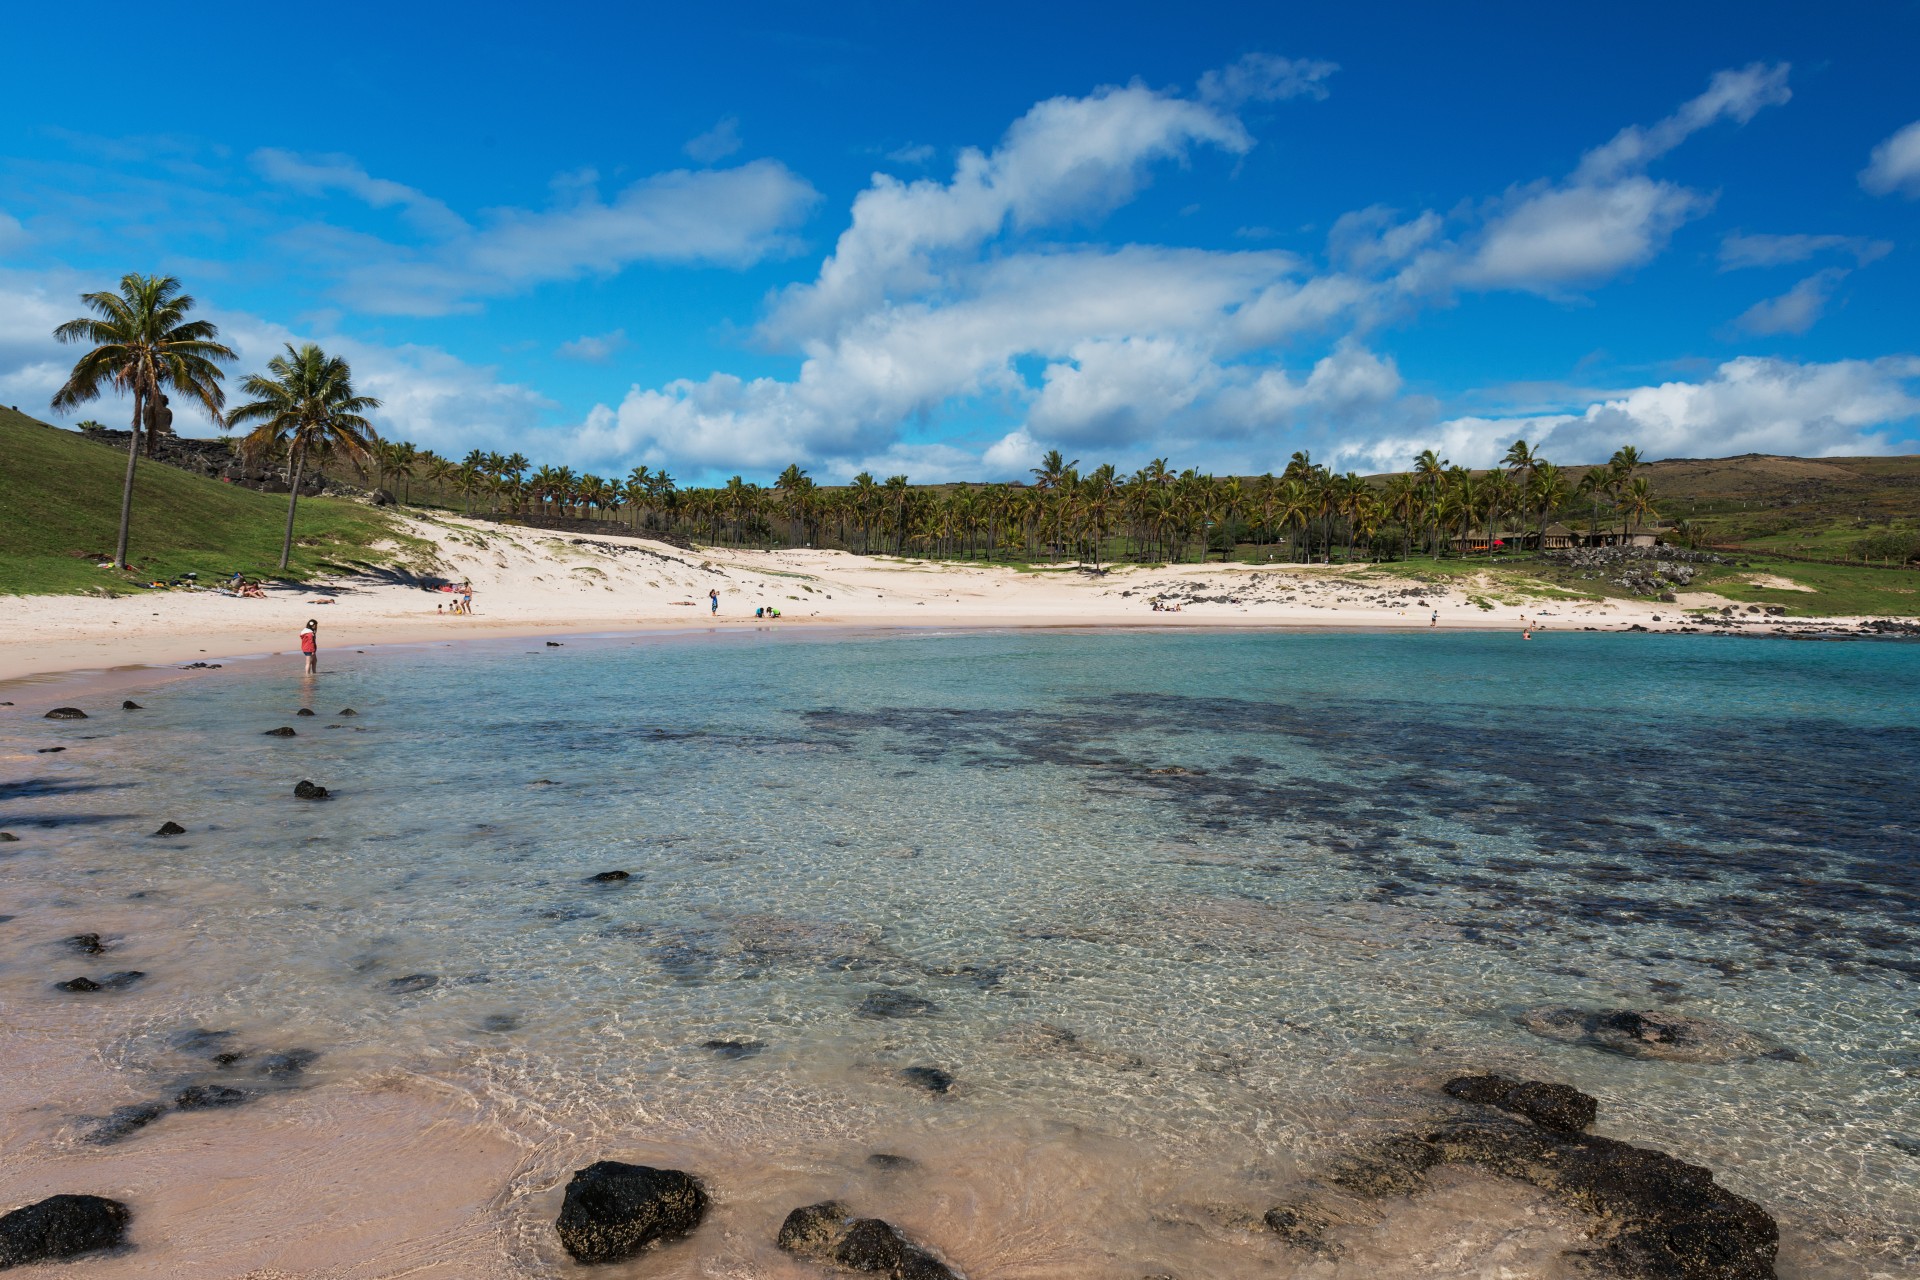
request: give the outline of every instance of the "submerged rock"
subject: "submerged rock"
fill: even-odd
[[[439,977],[433,974],[419,973],[390,979],[386,985],[390,991],[403,994],[428,990],[438,985]]]
[[[1465,1101],[1491,1106],[1526,1117],[1544,1128],[1567,1133],[1580,1133],[1594,1122],[1597,1111],[1597,1100],[1566,1085],[1534,1081],[1522,1082],[1494,1074],[1457,1077],[1443,1085],[1445,1093]]]
[[[952,1090],[956,1082],[952,1074],[940,1068],[928,1066],[916,1066],[903,1069],[898,1074],[909,1082],[936,1094],[946,1094]]]
[[[0,843],[15,842],[20,839],[17,835],[8,831],[0,831]]]
[[[76,707],[58,707],[46,712],[44,718],[62,720],[75,720],[89,718],[84,711]]]
[[[866,1163],[875,1168],[886,1171],[899,1171],[918,1167],[918,1162],[907,1156],[891,1153],[872,1153],[867,1158]]]
[[[272,1077],[291,1077],[300,1074],[321,1056],[318,1051],[300,1048],[270,1055],[262,1060],[257,1068],[259,1074]]]
[[[123,710],[135,710],[144,709],[141,705],[131,700],[123,700],[122,707]]]
[[[631,877],[630,873],[624,870],[610,870],[594,874],[587,879],[591,883],[616,883],[628,881]]]
[[[84,933],[71,936],[63,940],[63,945],[74,951],[84,954],[95,955],[103,953],[106,949],[98,933]]]
[[[98,1121],[83,1137],[84,1142],[99,1145],[109,1145],[125,1139],[167,1113],[171,1109],[165,1102],[147,1102],[120,1106]]]
[[[853,1218],[844,1203],[830,1201],[795,1209],[785,1218],[776,1238],[777,1247],[796,1256],[849,1271],[884,1275],[893,1280],[963,1280],[959,1273],[885,1221],[874,1218]]]
[[[351,717],[356,716],[360,713],[351,708],[344,708],[337,713],[337,717]]]
[[[280,726],[263,732],[263,736],[272,736],[284,738],[297,736],[296,732],[293,728],[285,726]]]
[[[143,971],[120,971],[105,975],[97,980],[83,976],[55,984],[58,989],[71,992],[94,992],[102,990],[123,988],[138,982],[146,976]]]
[[[0,1216],[0,1269],[16,1266],[74,1258],[90,1252],[121,1246],[132,1212],[121,1202],[93,1195],[58,1194]]]
[[[169,820],[164,822],[153,834],[154,837],[169,837],[187,833],[186,829],[176,822]]]
[[[1659,1151],[1560,1127],[1483,1112],[1473,1118],[1442,1118],[1338,1160],[1321,1178],[1326,1185],[1348,1195],[1304,1197],[1272,1209],[1266,1219],[1269,1229],[1301,1248],[1330,1257],[1340,1252],[1336,1228],[1375,1217],[1365,1202],[1422,1191],[1429,1169],[1450,1165],[1466,1166],[1523,1182],[1596,1220],[1580,1262],[1603,1273],[1636,1280],[1773,1280],[1779,1233],[1773,1219],[1758,1205],[1715,1184],[1712,1172]],[[1447,1092],[1477,1104],[1511,1111],[1524,1104],[1561,1127],[1582,1119],[1591,1100],[1564,1086],[1472,1075],[1448,1082]]]
[[[713,1039],[702,1043],[702,1048],[725,1060],[737,1060],[756,1055],[767,1047],[764,1043],[756,1040],[731,1040]]]
[[[174,1099],[174,1105],[181,1111],[224,1108],[241,1105],[250,1100],[252,1095],[238,1089],[220,1085],[195,1085],[181,1091]]]
[[[316,714],[312,709],[303,707],[297,710],[295,714],[300,717],[311,717]]]
[[[564,1248],[580,1263],[606,1263],[628,1259],[654,1243],[685,1237],[698,1227],[707,1212],[709,1199],[699,1180],[684,1172],[603,1160],[573,1173],[555,1227]]]
[[[891,990],[870,992],[856,1009],[857,1016],[876,1019],[918,1016],[936,1012],[938,1007],[933,1001],[909,993]]]
[[[1532,1034],[1624,1056],[1699,1063],[1724,1063],[1760,1060],[1802,1061],[1800,1056],[1769,1037],[1708,1018],[1661,1011],[1610,1010],[1547,1007],[1527,1011],[1519,1016],[1518,1023]]]
[[[296,785],[293,792],[297,798],[313,800],[329,799],[330,793],[326,787],[317,785],[307,780],[301,780]]]

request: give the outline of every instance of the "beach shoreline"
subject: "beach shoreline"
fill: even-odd
[[[347,577],[301,589],[278,587],[256,601],[209,591],[156,591],[146,595],[12,597],[0,623],[0,690],[59,677],[112,685],[116,672],[297,656],[297,633],[308,617],[320,620],[321,650],[567,635],[720,632],[756,627],[1012,627],[1523,630],[1620,629],[1676,630],[1695,621],[1685,610],[1714,606],[1717,596],[1667,603],[1637,600],[1499,600],[1471,591],[1394,577],[1391,566],[1210,564],[1043,571],[822,551],[687,550],[613,533],[584,536],[442,518],[409,522],[409,532],[434,543],[434,575],[475,587],[475,615],[435,613],[455,596],[397,582]],[[1857,626],[1861,618],[1797,620],[1741,616],[1742,631],[1786,631]],[[782,610],[777,622],[753,615],[768,606]],[[720,612],[710,610],[709,590],[722,592]],[[1155,597],[1179,608],[1155,611]]]

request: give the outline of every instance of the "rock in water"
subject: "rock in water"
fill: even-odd
[[[187,833],[183,826],[169,820],[152,834],[156,837],[169,837]]]
[[[296,732],[292,727],[282,726],[263,731],[263,736],[274,736],[283,738],[297,736]]]
[[[948,1072],[936,1067],[922,1066],[904,1068],[899,1074],[907,1081],[936,1094],[946,1094],[952,1090],[955,1084],[955,1078]]]
[[[317,785],[307,780],[301,780],[295,785],[294,792],[296,798],[311,800],[319,800],[329,798],[330,793],[326,787]]]
[[[310,708],[301,708],[296,711],[296,716],[305,717],[313,717],[316,713]]]
[[[143,709],[142,705],[130,700],[123,700],[122,707],[123,710],[136,710]]]
[[[775,1241],[780,1250],[821,1263],[852,1271],[888,1276],[891,1280],[962,1280],[961,1275],[885,1221],[873,1218],[853,1219],[844,1203],[830,1201],[793,1210],[783,1223]]]
[[[0,1269],[41,1262],[70,1259],[90,1252],[122,1245],[131,1214],[127,1206],[117,1201],[91,1195],[59,1194],[0,1216]]]
[[[1701,1063],[1726,1063],[1764,1059],[1798,1061],[1799,1055],[1761,1034],[1708,1018],[1662,1011],[1596,1010],[1550,1007],[1527,1011],[1517,1019],[1522,1027],[1533,1034],[1623,1056]]]
[[[708,1196],[698,1180],[683,1172],[602,1160],[576,1172],[568,1184],[556,1227],[561,1243],[575,1260],[582,1263],[608,1263],[630,1258],[652,1244],[686,1236],[701,1224],[708,1207]]]
[[[63,720],[75,720],[88,718],[87,713],[76,707],[57,707],[45,713],[45,718]]]
[[[351,708],[344,708],[337,713],[337,717],[351,717],[356,716],[360,713]]]
[[[219,1085],[196,1085],[183,1090],[174,1098],[174,1105],[181,1110],[216,1109],[240,1105],[250,1100],[250,1095],[241,1090]]]
[[[612,883],[625,882],[631,878],[630,873],[624,870],[610,870],[594,874],[589,878],[589,882],[596,883]]]
[[[98,933],[85,933],[67,937],[63,943],[70,949],[83,954],[98,955],[106,950]]]
[[[1544,1128],[1567,1133],[1579,1133],[1593,1123],[1597,1112],[1597,1100],[1566,1085],[1534,1081],[1520,1082],[1496,1074],[1457,1077],[1442,1086],[1445,1092],[1464,1101],[1491,1106],[1526,1117]]]
[[[438,985],[439,977],[433,974],[419,973],[391,979],[387,985],[392,992],[404,994],[428,990]]]
[[[937,1006],[930,1000],[904,992],[886,990],[873,992],[866,996],[856,1010],[858,1016],[869,1018],[897,1018],[923,1015],[937,1011]]]
[[[97,1145],[110,1145],[130,1136],[167,1113],[167,1103],[149,1102],[120,1106],[103,1119],[84,1135],[84,1142]]]
[[[8,831],[0,831],[0,843],[17,842],[20,838],[13,833]]]
[[[725,1060],[737,1060],[753,1056],[763,1051],[766,1047],[765,1043],[755,1040],[732,1040],[714,1039],[702,1043],[702,1048]]]

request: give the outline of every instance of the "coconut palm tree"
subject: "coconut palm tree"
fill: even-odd
[[[380,406],[379,400],[354,393],[350,368],[344,358],[326,355],[317,344],[307,343],[297,349],[288,343],[284,355],[275,356],[268,364],[269,375],[249,375],[242,384],[242,390],[255,399],[232,410],[227,419],[235,424],[258,423],[246,441],[251,448],[286,447],[290,461],[290,496],[279,568],[284,572],[288,566],[303,465],[310,450],[334,450],[363,460],[370,453],[372,428],[363,414]]]
[[[198,401],[217,425],[224,402],[219,363],[237,358],[232,350],[218,342],[216,325],[184,318],[196,303],[173,277],[128,275],[121,278],[118,291],[81,294],[82,303],[95,314],[61,324],[53,333],[59,342],[90,344],[50,403],[55,410],[67,410],[95,399],[108,387],[133,396],[133,415],[114,562],[117,567],[126,568],[132,498],[141,431],[167,387]]]
[[[1654,507],[1649,482],[1645,477],[1634,477],[1625,485],[1618,502],[1626,523],[1622,543],[1641,522],[1657,518],[1659,513]]]

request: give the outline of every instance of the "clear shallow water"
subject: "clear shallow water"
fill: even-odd
[[[1680,1153],[1783,1220],[1783,1275],[1896,1275],[1920,1264],[1920,813],[1920,647],[1609,635],[1028,633],[760,634],[330,654],[321,680],[236,668],[134,694],[148,709],[72,723],[0,721],[0,825],[24,838],[0,848],[0,993],[22,1025],[90,1036],[127,1092],[101,1100],[63,1093],[11,1151],[76,1150],[74,1114],[96,1113],[204,1069],[176,1040],[183,1027],[230,1029],[256,1053],[310,1047],[323,1055],[297,1081],[324,1094],[402,1075],[456,1087],[526,1152],[491,1221],[502,1274],[539,1274],[551,1261],[551,1185],[588,1160],[639,1149],[712,1171],[738,1227],[669,1261],[687,1274],[774,1274],[764,1238],[791,1205],[843,1193],[914,1224],[980,1274],[1441,1274],[1498,1262],[1516,1275],[1556,1275],[1566,1224],[1510,1188],[1447,1185],[1329,1271],[1246,1227],[1321,1160],[1430,1106],[1433,1080],[1488,1067],[1571,1082],[1601,1099],[1600,1132]],[[1659,1009],[1712,1017],[1770,1037],[1803,1059],[1709,1064],[1635,1060],[1529,1034],[1515,1016],[1539,1005]],[[49,990],[49,979],[131,967],[152,975],[137,988],[83,999]],[[87,929],[121,937],[104,957],[62,955],[56,940]],[[98,1154],[108,1161],[198,1120],[181,1114]],[[920,1182],[868,1170],[876,1149],[916,1156]],[[937,1097],[898,1074],[919,1065],[950,1071],[958,1085]],[[871,1017],[876,994],[929,1002],[907,1017]],[[290,798],[300,777],[335,789],[323,805]],[[763,1046],[735,1059],[701,1047],[717,1039]],[[1478,1203],[1492,1228],[1460,1228]],[[164,818],[189,834],[148,839]]]

